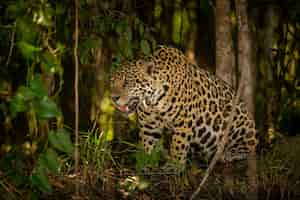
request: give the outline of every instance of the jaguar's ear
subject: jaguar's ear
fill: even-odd
[[[148,75],[152,76],[154,71],[155,65],[153,61],[150,61],[145,63],[145,68],[146,72]]]

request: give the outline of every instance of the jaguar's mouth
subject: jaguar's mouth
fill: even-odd
[[[117,109],[122,112],[129,114],[133,113],[136,109],[137,106],[139,102],[139,99],[136,97],[134,97],[130,99],[127,104],[123,105],[120,105],[115,102],[114,104]]]

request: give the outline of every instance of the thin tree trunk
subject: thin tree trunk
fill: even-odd
[[[275,8],[271,5],[266,9],[265,18],[266,24],[266,28],[264,40],[264,58],[262,58],[266,61],[264,67],[265,71],[264,71],[266,79],[266,99],[268,99],[268,102],[266,106],[267,108],[267,121],[268,129],[267,131],[269,143],[274,137],[274,119],[273,112],[275,103],[274,84],[272,69],[272,49],[274,42],[275,34],[274,36],[276,24]]]
[[[236,78],[235,73],[235,58],[233,48],[232,34],[231,30],[230,13],[230,1],[226,0],[216,0],[216,75],[218,76],[228,83],[234,87],[236,86],[235,83]]]
[[[246,104],[250,113],[254,116],[254,82],[254,67],[252,59],[252,53],[250,32],[249,25],[247,7],[247,0],[235,0],[236,12],[238,23],[238,67],[240,74],[240,84],[244,86],[243,88],[242,97]],[[249,188],[247,198],[252,200],[257,199],[257,189],[256,158],[255,151],[250,154],[248,161],[248,169],[247,171],[249,184]]]

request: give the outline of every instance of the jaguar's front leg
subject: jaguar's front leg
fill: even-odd
[[[187,155],[190,149],[190,143],[192,136],[191,132],[189,129],[185,128],[176,128],[174,131],[172,138],[170,150],[171,157],[173,161],[174,161],[183,167],[185,167]]]
[[[152,151],[155,147],[161,137],[161,133],[160,129],[154,128],[150,129],[150,126],[142,126],[139,133],[140,144],[141,143],[145,151],[145,152],[149,153],[153,152]]]
[[[146,153],[151,153],[154,148],[162,136],[162,132],[161,123],[157,118],[154,111],[150,108],[146,109],[147,108],[143,105],[142,105],[138,107],[137,112],[139,126],[140,130],[139,135],[139,140],[142,145]]]

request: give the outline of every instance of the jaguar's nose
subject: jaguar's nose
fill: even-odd
[[[117,102],[120,98],[120,96],[111,96],[112,101]]]

